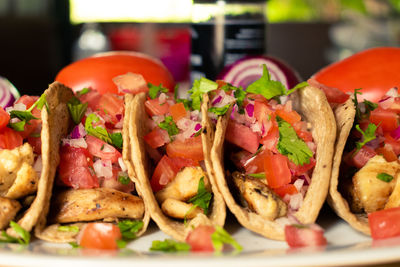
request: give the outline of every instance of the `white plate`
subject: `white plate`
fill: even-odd
[[[226,228],[244,248],[243,252],[237,255],[227,254],[222,255],[176,254],[155,253],[149,252],[152,240],[163,240],[168,237],[161,232],[152,224],[145,235],[130,243],[127,249],[121,251],[114,255],[104,252],[89,255],[66,244],[52,244],[40,241],[33,241],[28,248],[12,244],[7,244],[0,248],[0,265],[15,266],[44,266],[61,267],[94,266],[99,267],[106,266],[125,267],[123,266],[136,267],[144,266],[165,267],[169,266],[178,267],[221,267],[252,266],[256,267],[269,266],[326,266],[379,264],[400,261],[400,237],[377,242],[373,242],[370,237],[365,236],[352,229],[343,221],[337,218],[326,206],[322,211],[318,223],[326,230],[325,235],[328,241],[328,246],[323,250],[308,249],[296,250],[290,250],[285,242],[272,241],[255,234],[239,226],[236,221],[229,216]]]

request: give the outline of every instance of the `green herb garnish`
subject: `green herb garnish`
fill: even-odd
[[[275,97],[278,96],[284,95],[286,91],[286,89],[282,83],[278,81],[272,81],[269,72],[265,64],[263,64],[263,73],[261,77],[260,78],[249,85],[246,90],[247,93],[251,93],[263,95],[266,99],[270,99]]]
[[[202,98],[202,95],[209,92],[217,89],[218,88],[218,84],[217,83],[206,78],[203,77],[198,80],[194,80],[193,86],[188,92],[190,95],[191,100],[192,98],[192,108],[195,110],[200,110]]]
[[[353,102],[356,109],[356,113],[355,116],[357,121],[361,120],[363,118],[363,114],[360,109],[359,107],[359,103],[357,97],[357,95],[361,95],[363,93],[359,91],[362,89],[358,88],[360,89],[355,89],[354,92]],[[364,115],[367,117],[368,117],[371,111],[372,111],[378,107],[378,104],[372,102],[365,99],[363,102],[365,107],[365,111]]]
[[[88,103],[81,103],[78,98],[74,97],[67,103],[67,104],[71,117],[75,124],[79,124],[81,121],[87,109],[88,105]]]
[[[224,244],[228,244],[235,248],[236,251],[239,252],[243,249],[241,245],[227,232],[221,227],[219,226],[215,226],[216,230],[211,236],[211,238],[215,251],[219,252],[222,251]]]
[[[120,133],[115,133],[109,134],[105,128],[99,126],[95,127],[93,127],[93,123],[100,121],[100,118],[94,113],[92,113],[87,116],[85,123],[85,129],[87,133],[88,134],[98,138],[116,147],[121,149],[122,147],[122,134]]]
[[[81,246],[76,242],[69,242],[69,245],[73,246],[71,247],[74,248],[81,248]]]
[[[161,84],[158,86],[154,85],[150,83],[148,83],[149,93],[148,91],[149,96],[151,99],[155,99],[158,95],[159,92],[164,93],[168,92],[168,89],[162,86],[162,84]]]
[[[222,115],[226,114],[227,110],[228,111],[231,106],[231,104],[227,104],[229,105],[226,105],[222,107],[212,107],[208,109],[208,111],[213,113],[217,115]]]
[[[179,129],[178,128],[173,120],[172,116],[166,116],[163,122],[159,123],[159,127],[167,131],[170,138],[175,135],[179,133]]]
[[[128,175],[120,175],[118,176],[118,180],[121,184],[125,185],[128,185],[130,182],[131,181]]]
[[[23,131],[24,129],[25,124],[29,123],[30,120],[36,120],[40,119],[36,117],[32,114],[32,110],[36,107],[40,110],[42,109],[45,104],[47,108],[48,108],[45,94],[42,94],[36,102],[28,109],[23,111],[19,110],[14,110],[10,111],[10,118],[17,118],[21,121],[14,123],[10,123],[9,126],[15,130],[18,131]]]
[[[174,240],[170,239],[165,239],[164,241],[154,240],[150,249],[152,251],[172,252],[188,251],[192,248],[191,247],[189,244],[182,242],[178,242]]]
[[[279,140],[277,146],[279,152],[283,155],[287,155],[290,160],[297,165],[303,165],[310,162],[310,159],[313,155],[313,153],[303,140],[297,136],[296,132],[290,124],[278,116],[276,118],[278,123],[279,135]]]
[[[353,153],[355,154],[367,143],[376,138],[375,134],[377,127],[375,124],[371,123],[369,123],[365,132],[360,128],[359,124],[358,124],[355,126],[356,130],[360,132],[361,133],[363,137],[363,141],[361,142],[356,142],[356,151]]]
[[[24,245],[25,245],[29,244],[30,238],[31,237],[29,232],[24,229],[14,221],[11,221],[10,224],[11,228],[15,231],[18,236],[19,237],[14,237],[7,234],[6,231],[3,230],[1,233],[0,239],[0,243],[18,243]]]
[[[78,98],[83,95],[88,93],[92,90],[88,88],[83,88],[83,89],[75,93],[75,94]]]
[[[116,147],[120,149],[122,149],[123,143],[123,138],[121,133],[119,132],[115,133],[113,133],[109,134],[111,140],[111,144]]]
[[[204,214],[208,214],[208,211],[210,203],[212,197],[212,193],[208,192],[205,187],[204,178],[205,177],[201,177],[199,181],[197,195],[188,200],[189,203],[193,203],[194,205],[199,207],[203,209],[204,213]]]
[[[65,225],[64,226],[60,226],[56,229],[59,231],[64,232],[69,232],[78,233],[80,229],[79,228],[79,227],[75,225],[76,226],[70,225],[72,226]]]
[[[391,182],[394,178],[393,176],[386,173],[379,173],[378,175],[377,173],[377,178],[383,181],[388,183]]]
[[[125,241],[134,239],[136,238],[136,234],[141,230],[144,224],[143,221],[124,220],[118,222],[118,226],[121,232],[122,237]]]
[[[247,174],[249,176],[255,178],[263,179],[266,178],[265,172],[264,174],[263,172],[261,173]]]

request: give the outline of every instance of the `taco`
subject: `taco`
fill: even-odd
[[[222,102],[222,97],[218,100],[219,105],[213,109],[213,119],[208,116],[211,106],[209,97],[218,93],[218,83],[202,78],[194,82],[193,87],[189,92],[191,98],[185,99],[180,99],[161,86],[150,86],[149,92],[127,97],[127,103],[132,102],[132,107],[129,126],[129,131],[131,139],[131,158],[139,181],[143,186],[143,196],[152,218],[163,232],[182,242],[192,229],[200,225],[206,225],[223,226],[226,215],[225,203],[216,185],[210,154],[214,142],[215,122],[220,121],[227,117],[235,98],[228,96]]]
[[[40,97],[25,95],[18,99],[12,107],[8,107],[5,112],[2,108],[2,127],[0,135],[1,150],[0,155],[1,182],[0,191],[0,206],[1,211],[0,222],[1,229],[6,229],[11,221],[16,222],[25,230],[30,232],[37,223],[40,217],[46,214],[51,193],[51,189],[59,159],[58,154],[58,144],[61,137],[67,132],[69,119],[67,103],[73,95],[72,90],[56,82],[49,85],[48,89]],[[14,236],[18,236],[13,228],[8,228],[7,233]]]
[[[120,227],[120,231],[125,239],[121,225],[130,226],[130,238],[141,235],[146,231],[150,218],[141,196],[142,190],[138,182],[131,162],[129,127],[131,104],[127,101],[129,93],[124,96],[110,93],[101,94],[91,88],[85,88],[75,94],[68,104],[70,115],[73,122],[68,135],[61,139],[60,152],[60,161],[54,187],[48,216],[43,216],[35,230],[35,235],[40,239],[52,242],[72,242],[77,241],[78,236],[89,222],[102,222],[111,227]],[[128,74],[140,81],[144,81],[142,76],[137,74]]]
[[[244,227],[271,239],[285,240],[285,224],[313,224],[325,200],[328,190],[336,130],[333,113],[323,92],[318,89],[303,83],[288,91],[281,83],[271,80],[267,69],[264,65],[263,74],[261,78],[248,86],[242,98],[237,100],[229,120],[219,121],[216,127],[215,140],[211,155],[218,186],[229,209]]]
[[[400,98],[396,88],[392,88],[378,103],[373,103],[367,100],[358,101],[357,95],[361,94],[360,90],[355,90],[354,96],[335,108],[338,135],[336,144],[332,170],[332,175],[328,198],[328,202],[338,215],[346,221],[355,229],[370,236],[371,232],[367,214],[400,206],[400,190],[398,177],[400,172],[400,165],[398,159],[400,154],[399,129],[398,119]]]

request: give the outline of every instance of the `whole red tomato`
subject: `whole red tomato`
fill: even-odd
[[[399,73],[400,67],[400,48],[392,47],[379,47],[366,50],[353,55],[345,59],[332,64],[318,71],[313,77],[317,81],[327,86],[337,88],[344,92],[354,92],[354,89],[361,88],[362,94],[359,99],[367,99],[374,102],[379,101],[386,92],[391,88],[400,86],[400,77]]]
[[[76,61],[65,67],[57,74],[55,80],[60,82],[73,89],[73,91],[78,91],[86,87],[90,87],[103,94],[107,92],[112,93],[118,93],[117,87],[112,80],[115,77],[129,72],[141,74],[147,82],[157,85],[161,84],[172,91],[175,84],[172,75],[164,65],[159,60],[138,52],[124,51],[114,51],[110,52],[100,53],[93,56]]]

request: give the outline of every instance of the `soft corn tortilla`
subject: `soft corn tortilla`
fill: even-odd
[[[300,209],[294,214],[300,222],[305,224],[314,223],[324,202],[328,192],[331,171],[332,159],[336,134],[336,126],[334,116],[332,111],[323,92],[315,87],[307,86],[294,93],[293,98],[293,108],[300,113],[311,126],[312,135],[317,147],[316,154],[316,164],[311,178],[311,182]],[[230,191],[226,180],[223,162],[223,148],[225,132],[229,119],[218,121],[214,145],[211,151],[211,157],[216,175],[218,186],[230,211],[234,214],[240,223],[246,228],[271,239],[280,240],[285,240],[284,229],[284,225],[276,220],[272,221],[263,218],[258,214],[240,206],[235,200]]]
[[[41,111],[42,128],[41,133],[42,171],[38,182],[38,186],[35,198],[29,208],[17,222],[21,227],[30,232],[35,225],[40,221],[40,218],[46,216],[50,200],[52,187],[56,170],[59,160],[59,154],[58,150],[60,137],[67,133],[69,122],[69,116],[68,109],[66,104],[73,95],[73,92],[68,88],[57,82],[53,82],[45,92],[48,109],[44,106]],[[7,229],[8,234],[17,235],[12,228]]]
[[[370,230],[366,214],[355,214],[351,212],[348,202],[341,194],[338,190],[340,165],[341,165],[344,148],[354,122],[356,110],[350,97],[345,103],[339,106],[334,110],[337,126],[337,138],[335,146],[335,152],[333,160],[332,172],[331,179],[327,201],[337,214],[340,217],[346,221],[355,229],[365,234],[370,235]]]
[[[134,182],[136,191],[141,199],[143,190],[142,190],[135,173],[132,163],[131,156],[132,156],[130,143],[129,128],[128,126],[131,118],[132,102],[129,100],[131,95],[126,94],[124,99],[125,103],[125,110],[122,134],[123,140],[122,158],[128,172],[130,179]],[[59,228],[60,224],[58,223],[47,225],[47,216],[43,215],[38,225],[35,230],[36,237],[46,241],[58,243],[75,242],[79,233],[78,231],[60,231]],[[111,192],[116,190],[114,190],[103,188],[99,188],[95,189],[87,189],[90,195],[98,195],[98,202],[107,202],[107,198],[115,198],[115,195],[123,195],[118,192]],[[138,200],[135,196],[135,200],[129,205],[125,205],[121,202],[120,208],[123,210],[121,218],[130,219],[138,219],[128,215],[135,213],[131,205],[135,205],[133,202]],[[150,214],[145,203],[143,217],[139,219],[143,222],[143,228],[135,235],[139,236],[143,234],[146,230],[150,220]],[[82,191],[76,190],[67,193],[63,190],[63,194],[66,195],[66,200],[70,196],[81,192],[83,198],[87,192],[83,188]],[[74,222],[62,225],[74,226],[81,230],[88,222]],[[98,220],[109,221],[113,221],[119,218],[109,217],[111,213],[105,213],[103,217],[101,214]],[[52,218],[64,216],[66,214],[49,214],[49,221],[51,221],[50,215]],[[127,199],[122,196],[122,201],[130,201]],[[71,210],[60,211],[65,213]],[[57,144],[57,149],[58,151],[59,142]],[[83,220],[85,216],[80,216]],[[57,153],[57,157],[59,158],[59,153]],[[82,200],[80,204],[84,204]],[[56,201],[57,194],[54,200]],[[46,208],[49,209],[49,204]],[[103,211],[99,210],[99,213]],[[51,192],[52,188],[49,189]]]
[[[146,135],[147,131],[144,118],[147,116],[144,104],[146,97],[146,93],[140,93],[134,97],[130,96],[128,101],[132,101],[131,119],[129,125],[129,129],[131,140],[131,157],[139,182],[142,186],[145,205],[149,210],[152,218],[163,232],[180,241],[184,241],[189,231],[194,227],[201,224],[223,226],[225,221],[226,213],[226,207],[222,196],[217,188],[213,166],[210,157],[211,150],[213,146],[214,134],[215,131],[207,115],[209,104],[208,95],[204,95],[201,107],[202,117],[202,131],[201,135],[203,146],[204,159],[208,178],[210,179],[213,195],[213,199],[210,208],[210,214],[207,216],[200,214],[186,223],[176,220],[170,218],[163,213],[156,199],[151,187],[150,182],[149,170],[150,164],[149,158],[146,153],[144,141],[143,137]],[[218,121],[223,120],[220,117]]]

